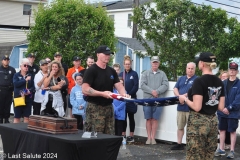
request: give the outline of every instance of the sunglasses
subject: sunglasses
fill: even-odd
[[[5,61],[9,61],[9,59],[2,59]]]
[[[24,64],[23,66],[26,68],[28,68],[28,65]]]

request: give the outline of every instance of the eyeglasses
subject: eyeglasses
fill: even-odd
[[[9,59],[2,59],[5,61],[9,61]]]
[[[24,64],[23,66],[26,68],[28,68],[28,65]]]

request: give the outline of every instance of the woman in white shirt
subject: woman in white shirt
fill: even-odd
[[[34,81],[34,85],[36,90],[34,98],[33,109],[33,115],[40,115],[41,103],[43,102],[44,96],[46,89],[47,88],[44,88],[43,84],[44,80],[48,75],[48,62],[45,60],[41,60],[39,63],[40,69],[41,69],[35,76]]]

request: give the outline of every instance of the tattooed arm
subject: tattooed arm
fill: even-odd
[[[91,96],[100,96],[106,98],[111,98],[112,100],[111,94],[113,93],[109,91],[98,91],[94,89],[91,87],[90,86],[88,83],[83,83],[82,86],[82,91],[84,95]]]

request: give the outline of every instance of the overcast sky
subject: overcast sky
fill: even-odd
[[[227,11],[227,12],[231,12],[233,13],[228,13],[228,15],[233,17],[237,17],[240,22],[240,20],[240,0],[192,0],[192,2],[199,4],[203,4],[203,3],[207,5],[211,5],[214,8],[221,8]],[[89,0],[90,2],[109,1],[116,1],[114,0]],[[239,14],[239,15],[231,14],[234,13]],[[53,1],[54,0],[49,0],[49,2]],[[230,6],[234,6],[234,7],[230,7]],[[235,6],[237,8],[234,8]]]

